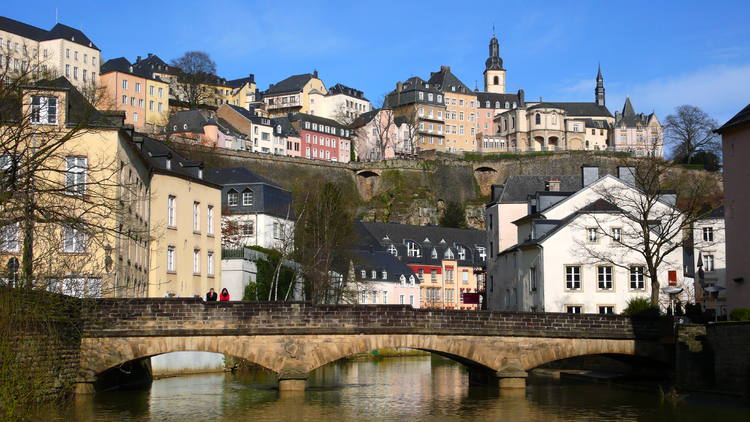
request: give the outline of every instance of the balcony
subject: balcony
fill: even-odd
[[[270,109],[276,109],[289,108],[300,107],[302,106],[301,102],[297,101],[289,101],[285,102],[277,101],[275,98],[273,104],[267,103],[267,108]]]

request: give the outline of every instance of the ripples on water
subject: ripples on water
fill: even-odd
[[[750,421],[750,408],[725,400],[719,402],[689,398],[676,406],[660,404],[658,393],[637,391],[599,384],[578,384],[531,378],[526,392],[506,394],[493,388],[469,386],[467,373],[461,365],[435,357],[386,358],[380,361],[341,361],[322,368],[314,373],[305,392],[279,393],[275,388],[275,376],[269,372],[261,370],[240,374],[208,374],[162,379],[154,382],[150,391],[100,393],[92,397],[79,398],[65,411],[43,414],[38,420],[123,422],[282,421],[340,422],[357,421],[533,421],[664,421],[697,422]]]

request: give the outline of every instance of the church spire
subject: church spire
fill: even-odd
[[[598,69],[598,73],[596,79],[596,83],[595,94],[596,104],[600,106],[606,106],[605,95],[604,80],[602,74],[601,67],[599,64]]]
[[[499,55],[499,43],[497,39],[494,35],[494,28],[493,31],[493,36],[490,41],[489,46],[489,56],[486,62],[486,70],[502,70],[503,66],[503,62]]]

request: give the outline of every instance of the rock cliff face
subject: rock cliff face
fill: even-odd
[[[345,187],[345,192],[356,207],[358,216],[367,221],[387,221],[418,225],[437,224],[447,202],[456,201],[465,204],[468,226],[484,230],[484,205],[488,202],[492,184],[502,184],[510,175],[527,174],[557,175],[562,174],[580,174],[582,164],[600,166],[600,174],[616,174],[617,166],[622,164],[622,158],[585,152],[572,152],[533,156],[520,155],[496,160],[472,161],[453,159],[419,160],[397,160],[373,163],[335,163],[299,158],[285,157],[180,144],[171,145],[192,159],[204,161],[208,168],[225,167],[245,167],[275,182],[296,194],[302,194],[313,179],[339,183]],[[696,170],[681,170],[681,177],[712,177],[716,182],[716,192],[721,192],[722,188],[720,176]]]

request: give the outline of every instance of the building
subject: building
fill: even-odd
[[[167,124],[169,113],[169,83],[162,80],[152,72],[146,72],[142,68],[137,70],[124,56],[106,61],[101,67],[100,83],[106,90],[108,96],[103,106],[116,110],[125,111],[125,122],[134,126],[136,130],[157,133]]]
[[[358,222],[357,231],[368,234],[373,249],[377,249],[389,253],[411,268],[417,276],[420,287],[420,307],[427,307],[453,309],[479,309],[478,295],[484,291],[484,269],[486,256],[484,233],[478,230],[449,228],[432,226],[419,226],[391,223]],[[465,298],[472,299],[464,303]]]
[[[650,156],[663,157],[663,129],[654,112],[647,115],[642,113],[636,114],[629,97],[625,101],[622,112],[616,112],[612,136],[610,140],[610,150],[631,152],[636,156]]]
[[[96,110],[67,78],[59,77],[52,80],[41,80],[25,88],[12,122],[4,121],[3,125],[16,125],[20,129],[33,131],[33,135],[14,135],[12,131],[3,131],[5,152],[0,153],[0,171],[4,191],[15,190],[14,182],[33,185],[34,199],[40,218],[29,218],[23,213],[24,195],[20,192],[2,202],[0,213],[0,257],[4,266],[11,257],[17,257],[23,266],[25,241],[33,242],[33,270],[36,287],[75,296],[100,297],[142,297],[147,295],[149,276],[149,202],[151,181],[148,164],[139,153],[138,143],[131,130],[123,126],[123,115],[106,115]],[[35,171],[26,173],[24,162],[41,147],[50,148]],[[25,174],[31,174],[32,180],[25,179]],[[33,241],[29,239],[27,233],[33,234]]]
[[[57,76],[64,76],[78,89],[87,88],[97,83],[100,64],[101,51],[84,33],[77,29],[58,23],[49,31],[8,18],[0,16],[0,68],[10,69],[17,74],[28,73],[45,77],[53,78]]]
[[[356,156],[359,161],[375,161],[391,159],[412,153],[409,124],[403,116],[396,116],[393,110],[382,108],[366,112],[358,116],[351,126],[355,140]]]
[[[723,157],[724,195],[726,229],[727,289],[727,306],[729,311],[738,307],[750,308],[750,264],[747,259],[747,252],[750,248],[750,241],[748,235],[750,231],[750,222],[746,219],[750,212],[750,199],[747,194],[747,182],[750,178],[750,167],[746,164],[750,156],[750,105],[748,105],[716,131],[722,136]]]
[[[286,141],[280,137],[275,135],[275,130],[271,118],[258,116],[255,109],[246,109],[240,106],[223,104],[217,109],[217,116],[239,130],[249,141],[245,146],[244,150],[268,154],[282,155],[286,155]]]
[[[624,167],[619,168],[619,178],[611,175],[599,176],[597,167],[583,167],[581,177],[581,189],[574,192],[560,191],[560,180],[550,179],[550,189],[528,196],[528,214],[512,222],[517,226],[517,244],[492,256],[487,286],[489,308],[496,310],[584,313],[621,313],[631,298],[650,297],[651,284],[644,258],[637,250],[640,226],[631,219],[627,201],[620,207],[609,200],[610,196],[637,198],[643,194],[632,185],[634,168]],[[683,251],[680,245],[665,256],[658,269],[659,283],[662,289],[668,286],[680,287],[678,276],[683,264]],[[667,195],[653,207],[649,218],[655,219],[665,215],[675,215],[674,197]],[[658,293],[664,308],[669,303],[670,297],[662,290]],[[682,299],[685,303],[691,295],[683,285]]]
[[[272,182],[245,168],[214,169],[206,172],[207,179],[221,186],[221,212],[223,240],[225,246],[235,248],[242,246],[259,246],[270,249],[292,251],[295,214],[294,216],[291,193]]]
[[[348,124],[352,122],[360,115],[371,110],[372,106],[370,102],[364,96],[362,91],[341,84],[337,84],[329,88],[327,94],[317,90],[310,91],[310,114],[316,115],[335,120],[343,124]]]
[[[286,116],[300,137],[300,151],[305,158],[339,162],[349,162],[351,153],[351,129],[334,120],[303,113],[297,113]]]
[[[315,105],[311,100],[311,94],[315,91],[325,96],[328,92],[323,81],[318,78],[318,72],[314,71],[313,73],[309,73],[291,76],[275,84],[271,84],[267,90],[263,93],[263,100],[265,107],[270,117],[276,117],[285,116],[289,113],[307,113],[312,114],[311,111]]]
[[[726,315],[726,236],[724,216],[724,206],[720,206],[700,217],[693,225],[693,249],[695,276],[696,284],[694,288],[696,293],[696,302],[702,303],[705,309],[713,309],[717,315]]]
[[[221,186],[204,178],[203,162],[189,161],[162,142],[148,137],[141,137],[141,152],[149,162],[151,174],[150,221],[151,235],[148,297],[174,296],[183,297],[203,296],[210,288],[221,289],[220,257],[221,251]]]
[[[250,110],[254,108],[259,108],[262,104],[259,91],[258,90],[255,81],[255,74],[249,74],[249,76],[245,78],[241,78],[227,81],[227,83],[232,89],[229,104],[237,106]]]
[[[452,73],[449,66],[441,66],[440,71],[431,73],[428,83],[435,86],[443,95],[446,107],[445,116],[445,151],[453,152],[466,151],[473,151],[477,149],[476,135],[478,114],[477,94],[472,91],[456,76]],[[494,78],[501,74],[504,79],[504,69],[501,73],[495,74]],[[504,92],[504,81],[502,85]]]
[[[297,157],[301,156],[301,142],[300,135],[291,123],[287,117],[278,117],[271,119],[274,130],[274,143],[279,144],[286,144],[286,154],[289,156]]]
[[[393,111],[394,120],[400,123],[403,144],[403,148],[411,153],[427,150],[447,151],[446,132],[447,128],[445,124],[447,113],[443,95],[441,91],[431,84],[418,77],[413,77],[403,82],[397,82],[395,90],[389,93],[386,97],[383,108],[389,109]]]
[[[229,122],[211,111],[202,109],[176,111],[172,116],[159,137],[167,138],[171,137],[178,138],[200,145],[238,150],[247,150],[251,148],[251,140],[249,136]]]
[[[367,250],[363,249],[356,252],[353,269],[357,292],[357,304],[393,304],[410,305],[415,308],[420,308],[420,283],[412,269],[390,253],[378,250]]]

